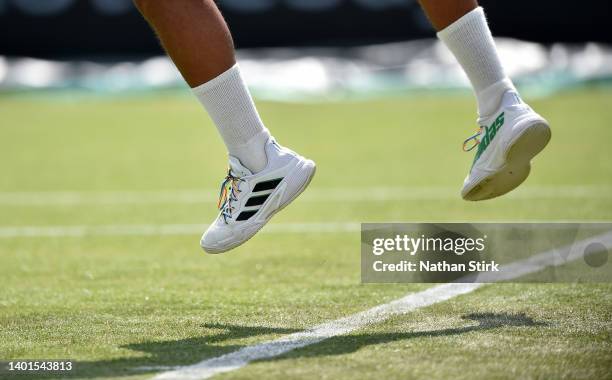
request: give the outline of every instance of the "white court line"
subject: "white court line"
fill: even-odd
[[[0,227],[0,239],[6,238],[29,237],[33,238],[42,237],[75,237],[98,236],[157,236],[201,234],[207,229],[208,225],[194,224],[168,224],[166,225],[105,225],[95,226],[91,225],[61,226],[10,226]],[[360,223],[345,222],[331,223],[283,223],[267,225],[260,233],[275,233],[279,234],[290,233],[325,233],[356,232],[360,231]]]
[[[215,200],[218,195],[218,190],[194,190],[140,191],[106,191],[102,192],[72,191],[26,192],[0,192],[0,206],[48,206],[93,205],[158,204],[188,204],[201,203],[206,204]],[[300,196],[300,201],[307,202],[374,202],[424,200],[459,200],[459,187],[431,186],[417,186],[415,187],[363,187],[341,188],[320,188],[314,187]],[[581,186],[561,185],[559,186],[527,186],[509,194],[507,198],[520,199],[580,199],[584,198],[607,199],[612,198],[612,186],[604,185],[585,185]]]
[[[240,369],[252,361],[272,358],[286,353],[295,349],[318,343],[326,339],[336,336],[346,334],[371,324],[380,323],[393,316],[407,313],[417,309],[439,303],[460,295],[469,293],[484,285],[483,283],[450,283],[433,287],[420,292],[409,294],[404,297],[346,317],[319,325],[307,330],[282,337],[278,339],[251,346],[217,357],[204,360],[196,364],[177,368],[157,375],[153,380],[181,380],[204,379],[209,378],[217,374]],[[490,280],[495,281],[509,280],[539,271],[550,266],[559,266],[582,257],[588,244],[595,242],[603,243],[608,249],[612,248],[612,231],[577,242],[572,245],[540,253],[527,259],[499,267],[502,275]],[[468,276],[464,281],[472,279]]]

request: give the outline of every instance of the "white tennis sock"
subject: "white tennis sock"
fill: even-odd
[[[510,90],[516,91],[515,87],[505,73],[497,53],[496,47],[482,7],[477,7],[441,31],[437,35],[454,55],[469,78],[477,98],[479,115],[482,119],[490,116],[498,108],[505,93]]]
[[[239,159],[243,165],[254,173],[261,171],[267,164],[267,158],[265,150],[265,145],[270,136],[269,132],[262,122],[240,70],[237,64],[210,81],[191,89],[208,112],[224,141],[230,155]]]

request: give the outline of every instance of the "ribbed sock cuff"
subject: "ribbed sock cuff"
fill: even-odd
[[[498,55],[496,46],[488,25],[483,8],[477,7],[438,33],[438,36],[454,55],[466,74],[474,90],[478,103],[478,110],[481,117],[485,117],[496,111],[505,92],[512,90],[516,91],[512,82],[506,75]]]
[[[270,136],[257,111],[245,81],[241,73],[239,65],[235,64],[228,70],[211,80],[192,89],[195,95],[208,112],[216,126],[230,154],[236,157],[246,166],[254,172],[261,170],[267,163],[265,156],[265,138],[254,138],[262,135]]]
[[[487,23],[483,9],[479,7],[471,11],[437,34],[439,37],[454,55],[464,70],[476,92],[483,90],[500,81],[506,77],[505,73],[498,56],[496,46]]]
[[[208,112],[215,124],[229,149],[232,144],[244,145],[254,136],[264,129],[264,125],[256,109],[249,91],[241,73],[239,66],[236,64],[229,69],[212,80],[192,89],[194,93]]]

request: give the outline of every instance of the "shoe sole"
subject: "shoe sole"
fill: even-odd
[[[545,120],[541,119],[529,126],[520,134],[510,146],[505,156],[506,164],[497,171],[486,177],[481,180],[463,196],[463,199],[470,201],[478,201],[491,199],[505,194],[516,188],[524,182],[530,173],[531,165],[531,160],[544,149],[551,139],[551,131],[548,124]]]
[[[218,254],[226,252],[235,248],[245,243],[258,233],[271,219],[275,215],[295,200],[298,196],[302,194],[304,190],[308,187],[312,180],[316,172],[316,164],[311,160],[307,160],[305,164],[311,163],[311,167],[307,169],[308,171],[306,174],[307,177],[306,180],[300,189],[288,200],[278,208],[270,213],[265,219],[259,228],[256,229],[250,234],[244,240],[232,243],[232,244],[219,249],[215,248],[206,247],[202,247],[207,253],[212,254]],[[282,182],[286,181],[286,177]]]

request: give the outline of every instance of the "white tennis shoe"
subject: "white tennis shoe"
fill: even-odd
[[[477,133],[464,141],[464,150],[469,151],[478,147],[471,169],[465,180],[461,194],[463,199],[473,201],[485,200],[500,196],[509,192],[519,186],[529,176],[531,165],[531,160],[546,147],[551,137],[551,132],[548,122],[522,101],[516,92],[508,91],[503,97],[499,110],[489,118],[479,120],[479,124],[483,125]]]
[[[257,233],[272,217],[276,213],[286,206],[305,190],[315,173],[316,167],[314,162],[303,157],[292,151],[277,144],[274,139],[270,138],[265,147],[268,160],[266,168],[255,174],[243,166],[237,158],[229,156],[229,171],[221,186],[221,191],[218,205],[220,212],[217,218],[203,235],[201,239],[201,246],[207,253],[221,253],[241,245]]]

